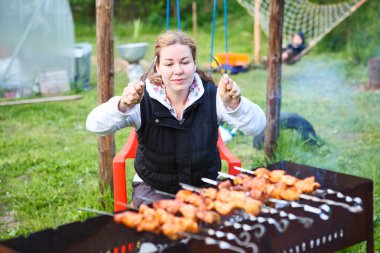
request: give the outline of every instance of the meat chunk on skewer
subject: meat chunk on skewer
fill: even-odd
[[[236,176],[233,180],[234,185],[240,185],[247,181],[249,181],[252,177],[246,174],[241,173],[237,175]]]
[[[320,187],[320,184],[316,182],[315,183],[315,178],[316,177],[312,176],[296,182],[295,183],[295,187],[296,187],[300,188],[303,192],[307,193],[311,193]]]
[[[178,212],[180,207],[180,202],[175,200],[169,199],[162,199],[162,200],[154,202],[153,201],[153,205],[152,203],[154,209],[163,209],[170,213],[174,214]]]
[[[139,213],[129,211],[125,211],[125,212],[118,214],[116,214],[114,218],[115,222],[124,224],[126,226],[132,228],[136,228],[138,224],[142,221],[142,215]]]
[[[197,222],[192,219],[184,217],[178,217],[165,211],[164,209],[159,209],[155,210],[143,204],[140,207],[138,213],[130,211],[126,211],[120,214],[115,215],[115,222],[123,224],[130,228],[134,228],[138,231],[147,231],[157,233],[161,232],[170,238],[174,240],[179,238],[181,232],[186,232],[195,233],[199,232],[199,228]]]
[[[205,199],[209,199],[214,200],[216,198],[217,192],[218,190],[214,188],[208,187],[210,188],[201,188],[200,192],[200,196]]]
[[[167,199],[163,200],[160,200],[153,203],[153,208],[157,210],[158,209],[162,209],[171,214],[175,215],[179,214],[186,218],[189,218],[194,220],[201,221],[209,223],[215,223],[220,221],[220,216],[216,213],[212,211],[208,211],[207,209],[200,208],[193,205],[182,202],[176,199]],[[201,205],[205,207],[205,204]]]
[[[205,208],[205,204],[201,196],[189,190],[181,190],[177,192],[176,197],[177,200],[186,203],[188,203],[200,208]]]
[[[136,226],[137,231],[149,231],[157,233],[159,233],[160,227],[160,221],[158,218],[155,210],[151,208],[144,204],[142,204],[139,209],[139,212],[142,216],[142,222],[141,222]]]

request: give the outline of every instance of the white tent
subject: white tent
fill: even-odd
[[[75,48],[73,20],[70,7],[67,0],[0,0],[0,96],[13,97],[18,97],[30,95],[41,91],[41,80],[46,80],[50,77],[49,85],[72,82],[74,77],[74,48]]]

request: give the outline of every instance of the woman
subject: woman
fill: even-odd
[[[247,134],[256,135],[265,127],[265,113],[255,104],[241,96],[239,86],[227,76],[223,76],[216,88],[211,78],[196,67],[196,46],[194,40],[183,32],[170,30],[160,35],[155,44],[155,55],[157,59],[154,70],[145,84],[140,82],[130,83],[124,90],[121,96],[116,96],[92,110],[87,119],[86,126],[89,131],[104,135],[114,132],[124,127],[131,126],[136,128],[138,137],[138,147],[134,164],[136,172],[134,179],[132,199],[134,206],[138,207],[143,201],[138,197],[142,196],[154,200],[162,199],[162,195],[155,193],[155,189],[172,193],[178,191],[180,182],[198,186],[202,184],[201,177],[215,179],[221,167],[221,163],[217,146],[219,122],[226,122],[234,125]]]

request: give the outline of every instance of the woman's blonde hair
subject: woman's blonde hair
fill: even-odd
[[[162,48],[176,44],[184,45],[189,47],[193,58],[194,62],[196,62],[196,58],[197,52],[196,42],[189,35],[184,32],[176,30],[169,30],[160,34],[156,40],[154,50],[154,54],[157,58],[156,65],[154,70],[150,76],[149,80],[157,85],[164,85],[161,76],[157,72],[156,68],[160,61],[160,53]],[[214,83],[213,79],[203,71],[197,68],[196,71],[199,75],[202,81]]]

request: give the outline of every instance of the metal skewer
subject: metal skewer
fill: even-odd
[[[297,202],[293,201],[288,201],[271,198],[270,197],[269,201],[278,205],[279,209],[281,207],[289,206],[293,208],[303,208],[304,211],[313,213],[319,215],[320,219],[324,220],[328,220],[330,218],[331,214],[329,206],[325,205],[322,205],[317,208],[306,204],[301,204]]]
[[[351,206],[347,204],[342,202],[338,202],[333,200],[327,199],[322,199],[318,197],[304,194],[300,194],[300,198],[307,200],[308,200],[315,202],[324,203],[328,205],[337,206],[344,208],[353,213],[358,213],[363,211],[363,209],[362,207],[357,205],[353,206]]]
[[[141,77],[140,82],[141,87],[143,88],[145,87],[145,83],[149,76],[155,65],[157,60],[157,56],[155,56],[151,62],[150,66],[145,74]]]
[[[245,253],[246,251],[243,249],[239,247],[234,246],[229,243],[225,241],[215,240],[214,238],[207,236],[203,236],[198,234],[194,234],[186,232],[183,232],[179,233],[179,234],[193,239],[205,241],[206,244],[209,245],[216,245],[221,249],[226,249],[234,251],[241,253]],[[257,245],[253,243],[250,243],[249,247],[251,247],[253,253],[257,253],[258,251]]]
[[[244,172],[248,174],[255,175],[253,171],[251,170],[246,169],[236,166],[234,166],[235,169],[239,171]]]
[[[286,212],[282,210],[280,210],[280,211],[274,208],[268,206],[264,206],[262,209],[263,214],[264,213],[275,214],[279,214],[280,217],[286,217],[290,220],[295,220],[304,225],[305,228],[311,227],[314,221],[312,218],[308,217],[298,216],[291,213]]]
[[[342,193],[331,189],[316,189],[314,192],[323,196],[323,197],[326,195],[335,195],[337,198],[342,199],[346,202],[349,203],[354,203],[361,206],[363,202],[361,198],[357,197],[353,198]],[[253,171],[236,166],[234,166],[235,169],[242,172],[252,175],[255,175]],[[357,207],[353,208],[345,206],[344,207],[352,211],[353,212],[359,212],[363,210]],[[342,206],[343,205],[339,204],[338,206]],[[341,203],[342,202],[337,202],[340,203]]]
[[[110,217],[115,217],[115,214],[113,213],[108,212],[94,209],[88,208],[78,208],[78,210],[83,211],[89,212],[101,215],[112,216]]]
[[[169,193],[163,191],[157,190],[155,190],[155,193],[162,194],[160,195],[166,196],[171,198],[175,198],[177,196],[175,194]]]
[[[259,230],[255,231],[255,236],[256,238],[260,238],[264,235],[265,231],[265,227],[260,224],[251,225],[245,224],[241,224],[237,222],[234,222],[226,221],[222,224],[228,227],[231,227],[235,229],[241,229],[245,231],[252,231],[257,229]],[[161,194],[165,196],[175,197],[175,195],[173,194],[157,190],[155,190],[155,193]],[[195,191],[200,189],[198,188],[187,185],[189,190],[191,191]],[[280,227],[280,231],[282,227],[283,226],[279,225],[275,227],[277,228]]]
[[[357,205],[362,205],[363,203],[362,199],[358,197],[353,198],[349,196],[343,194],[343,193],[336,191],[335,191],[331,189],[319,189],[315,190],[315,193],[319,194],[323,196],[330,195],[335,195],[337,198],[342,199],[348,203],[352,203],[353,202]]]
[[[321,219],[324,220],[328,220],[330,217],[330,209],[328,205],[322,205],[318,208],[305,204],[301,204],[297,202],[293,201],[280,200],[272,198],[269,198],[268,201],[281,205],[281,207],[286,206],[290,206],[294,208],[299,207],[303,208],[304,210],[305,211],[313,213],[318,214]],[[216,186],[219,182],[210,179],[204,180],[206,178],[202,178],[203,181],[207,183],[211,183],[211,184]],[[223,173],[224,176],[224,174],[231,179],[234,179],[234,176],[227,174]]]
[[[280,210],[279,212],[277,209],[269,207],[270,206],[265,206],[262,208],[262,212],[266,213],[275,214],[279,214],[281,218],[282,217],[286,217],[290,220],[296,220],[302,224],[306,227],[310,227],[313,223],[315,221],[311,218],[309,217],[304,217],[295,215],[291,213],[287,213],[287,212]],[[249,174],[254,175],[254,173],[250,170],[245,169],[240,167],[235,166],[235,169],[239,170],[239,171],[248,173]],[[204,180],[205,182],[209,179],[205,180],[207,179]]]
[[[200,230],[204,230],[207,234],[211,236],[215,236],[218,238],[226,237],[229,240],[234,240],[241,246],[246,246],[250,244],[250,238],[251,238],[250,234],[245,231],[243,231],[238,238],[235,234],[228,232],[227,233],[209,228],[205,229],[203,228]],[[244,240],[241,240],[241,238],[244,238]]]
[[[208,229],[206,232],[210,235],[217,235],[215,236],[219,238],[221,237],[225,237],[230,240],[233,240],[238,244],[245,247],[252,248],[252,252],[257,252],[257,248],[256,244],[248,242],[250,241],[250,236],[243,241],[241,240],[235,235],[231,233],[225,233],[221,231],[217,231],[212,229]],[[217,244],[213,242],[217,242],[219,246],[223,246],[220,248],[225,247],[224,249],[230,249],[239,252],[245,252],[247,251],[242,251],[238,248],[224,241],[218,241],[210,237],[198,235],[193,233],[183,232],[179,232],[178,235],[185,237],[193,238],[196,239],[203,238],[204,241],[205,239],[206,244]],[[113,213],[108,212],[89,208],[78,208],[78,210],[83,211],[89,212],[101,215],[107,215],[105,216],[115,217],[115,214]],[[148,198],[142,197],[140,198],[143,198],[141,199],[148,200]],[[121,203],[121,204],[126,205],[125,203]],[[243,236],[247,236],[245,233]]]
[[[223,238],[223,237],[229,240],[233,240],[241,246],[245,246],[248,245],[251,238],[250,234],[245,231],[240,234],[241,237],[245,238],[243,242],[239,237],[238,238],[235,234],[228,232],[227,233],[219,230],[215,230],[211,228],[201,228],[201,231],[206,233],[211,236],[215,236],[218,238]],[[263,227],[259,227],[255,226],[254,229],[259,228],[259,229],[260,230],[255,233],[256,238],[261,238],[265,232],[265,228]],[[155,201],[152,199],[150,199],[146,197],[141,196],[137,197],[145,201],[153,203]],[[249,229],[252,230],[254,230],[253,229]]]
[[[343,207],[351,212],[355,213],[362,212],[363,210],[361,206],[356,206],[358,205],[352,206],[351,206],[345,203],[339,202],[333,200],[327,199],[322,199],[318,197],[305,194],[301,194],[299,195],[300,199],[309,200],[314,202],[323,203],[330,205]],[[236,178],[236,176],[230,175],[222,172],[218,172],[219,175],[226,178],[232,179],[232,180]]]
[[[211,55],[210,54],[210,58],[212,58],[212,60],[216,63],[218,71],[222,76],[226,75],[228,78],[228,74],[224,73],[222,73],[220,65],[217,59]]]
[[[287,228],[289,224],[288,220],[282,219],[281,218],[280,223],[275,220],[276,219],[271,218],[267,218],[259,216],[254,216],[250,214],[246,213],[245,212],[244,218],[245,218],[251,221],[257,221],[260,223],[267,222],[267,223],[275,226],[278,232],[283,233]],[[182,187],[187,190],[193,191],[198,193],[200,192],[200,188],[189,185],[184,183],[180,183],[181,187]],[[240,227],[247,231],[250,230],[256,229],[256,227],[245,224]],[[230,225],[232,224],[228,223],[224,225]],[[240,225],[235,225],[238,226]]]

